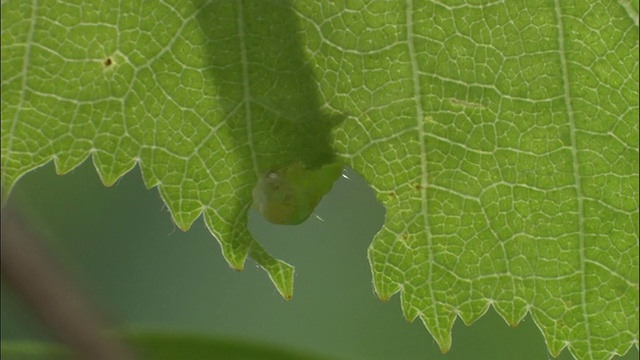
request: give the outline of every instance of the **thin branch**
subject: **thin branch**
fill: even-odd
[[[58,338],[65,343],[82,359],[110,360],[115,359],[121,360],[134,359],[130,352],[121,343],[104,333],[104,323],[90,307],[70,281],[64,276],[60,266],[46,253],[37,237],[27,226],[16,210],[4,208],[2,212],[1,263],[2,278],[30,306],[46,325],[50,327]]]

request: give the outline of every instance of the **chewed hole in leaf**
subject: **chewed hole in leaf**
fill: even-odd
[[[248,227],[254,238],[271,253],[296,265],[296,274],[306,277],[304,283],[316,288],[325,282],[344,284],[344,273],[353,273],[353,267],[360,269],[358,278],[370,288],[371,274],[365,270],[368,266],[367,249],[373,236],[380,230],[384,221],[385,210],[377,200],[372,189],[363,178],[350,169],[347,169],[349,180],[339,176],[329,191],[311,213],[307,220],[296,226],[279,226],[268,221],[254,208],[249,211]],[[327,263],[331,263],[332,271],[326,271]],[[316,216],[322,217],[322,222]]]
[[[254,238],[270,252],[296,265],[296,274],[305,277],[305,283],[316,289],[326,282],[344,284],[344,273],[352,274],[354,267],[360,269],[358,277],[366,287],[370,288],[371,274],[367,272],[367,249],[373,236],[379,231],[384,221],[385,210],[376,199],[372,189],[360,176],[347,168],[350,181],[339,175],[332,188],[313,211],[307,220],[297,226],[278,226],[265,219],[255,208],[249,211],[248,227]],[[330,262],[332,271],[325,270]],[[324,221],[317,220],[316,215],[321,217]]]

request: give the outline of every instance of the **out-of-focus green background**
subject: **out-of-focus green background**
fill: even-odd
[[[57,176],[51,163],[27,175],[16,186],[8,201],[23,211],[39,233],[44,234],[47,245],[79,287],[88,294],[89,298],[119,326],[201,334],[274,344],[298,351],[344,359],[549,359],[542,336],[528,315],[518,327],[510,328],[492,309],[469,328],[458,320],[453,330],[453,348],[449,354],[441,355],[436,344],[419,320],[411,324],[402,317],[398,294],[384,304],[373,293],[366,249],[383,222],[384,211],[365,182],[350,169],[346,173],[349,179],[340,179],[315,211],[324,221],[313,217],[300,226],[276,226],[268,223],[255,213],[250,214],[250,227],[255,237],[274,255],[296,266],[294,300],[287,302],[279,295],[264,272],[248,259],[243,272],[232,271],[221,256],[218,244],[199,219],[187,234],[175,227],[156,189],[146,190],[137,169],[126,175],[113,188],[106,188],[100,182],[91,162],[87,161],[69,175]],[[52,339],[50,335],[3,283],[2,292],[2,339]],[[638,359],[638,350],[633,349],[624,359]],[[565,349],[560,359],[572,359]]]

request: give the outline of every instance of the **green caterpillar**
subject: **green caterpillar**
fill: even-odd
[[[324,195],[330,191],[334,182],[342,175],[343,163],[336,161],[314,169],[307,168],[299,161],[286,167],[270,171],[260,177],[253,191],[253,207],[262,214],[264,218],[273,223],[295,225],[304,222],[311,214]]]

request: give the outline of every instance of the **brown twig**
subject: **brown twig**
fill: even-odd
[[[16,210],[4,208],[2,212],[1,253],[1,269],[3,279],[30,306],[46,325],[52,329],[57,337],[71,348],[79,358],[86,359],[109,360],[114,359],[125,360],[134,358],[124,345],[104,333],[103,322],[83,299],[79,292],[64,275],[57,263],[46,253],[35,234],[28,229]]]

